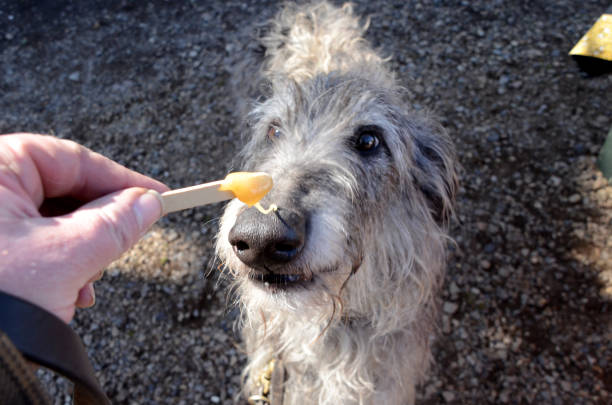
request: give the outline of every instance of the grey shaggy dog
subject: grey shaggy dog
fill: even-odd
[[[283,404],[413,404],[416,385],[422,380],[430,360],[429,342],[436,326],[437,298],[445,267],[448,238],[446,228],[452,214],[457,182],[453,147],[443,129],[427,117],[410,111],[401,88],[381,58],[362,37],[367,25],[354,15],[350,4],[337,8],[322,1],[305,5],[286,5],[260,33],[260,38],[249,44],[237,77],[241,100],[256,98],[245,115],[247,139],[242,156],[241,170],[267,172],[273,177],[274,186],[261,205],[277,204],[278,211],[265,215],[236,200],[229,203],[222,218],[216,251],[232,279],[241,313],[240,325],[249,360],[244,373],[244,396],[262,395],[262,374],[273,358],[282,369]]]

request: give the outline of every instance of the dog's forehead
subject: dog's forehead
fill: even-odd
[[[263,161],[276,167],[291,167],[309,162],[334,161],[345,165],[360,164],[361,160],[353,147],[358,138],[362,128],[379,128],[387,151],[385,155],[391,164],[400,166],[409,164],[413,143],[413,137],[416,132],[405,110],[406,105],[397,90],[377,86],[360,77],[326,75],[316,77],[305,82],[285,81],[275,81],[268,98],[255,109],[252,115],[251,140],[245,154],[247,164],[259,167]]]
[[[384,89],[376,89],[367,81],[356,77],[328,75],[321,75],[301,83],[295,83],[275,89],[274,97],[277,104],[278,124],[286,131],[288,136],[297,138],[304,141],[314,141],[323,138],[329,141],[333,138],[343,138],[351,135],[352,131],[359,125],[385,120],[384,113],[387,109],[385,105]]]

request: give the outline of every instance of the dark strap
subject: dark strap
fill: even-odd
[[[19,298],[0,292],[0,329],[8,336],[15,346],[27,359],[50,369],[70,379],[74,384],[74,405],[107,405],[111,403],[100,387],[83,345],[77,334],[65,323],[60,319],[39,307]]]
[[[32,364],[25,359],[7,336],[0,329],[0,396],[2,403],[14,405],[51,405],[52,403],[33,371]]]

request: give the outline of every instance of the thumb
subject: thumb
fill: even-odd
[[[156,191],[139,188],[130,188],[110,194],[87,204],[64,218],[68,222],[67,227],[77,233],[79,242],[71,247],[71,262],[83,269],[87,269],[83,276],[87,280],[100,269],[105,267],[136,243],[149,227],[161,217],[162,213],[161,197]]]

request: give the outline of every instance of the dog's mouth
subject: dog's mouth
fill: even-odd
[[[267,274],[256,272],[258,273],[253,272],[249,274],[249,279],[257,283],[266,288],[273,290],[283,290],[300,287],[305,287],[307,283],[311,282],[313,278],[309,278],[302,274],[287,274],[265,273]]]
[[[315,289],[320,287],[317,281],[320,277],[327,277],[327,275],[336,274],[340,277],[347,276],[347,280],[354,273],[355,269],[352,270],[350,274],[342,272],[338,273],[339,266],[337,264],[314,271],[306,271],[287,273],[275,273],[268,271],[264,272],[258,271],[252,269],[247,276],[249,280],[264,290],[269,293],[276,293],[285,291],[289,291],[293,292],[301,290]]]

